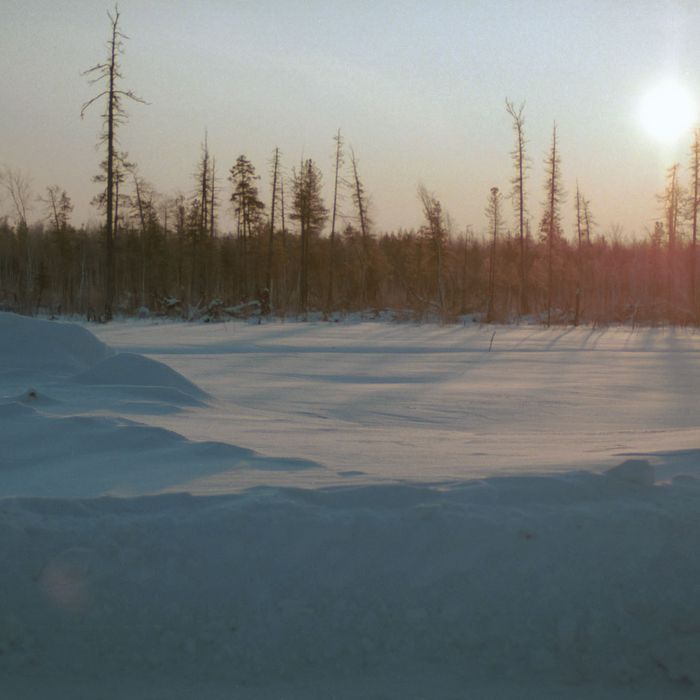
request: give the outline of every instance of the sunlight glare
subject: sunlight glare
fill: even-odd
[[[668,80],[651,87],[643,98],[640,107],[640,118],[642,125],[650,136],[663,143],[670,143],[676,140],[691,129],[696,120],[698,111],[697,104],[687,88],[679,82],[672,80]]]

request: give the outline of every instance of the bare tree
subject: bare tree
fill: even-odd
[[[551,326],[551,315],[553,298],[554,276],[554,265],[555,243],[560,236],[561,222],[559,209],[563,198],[563,191],[561,186],[560,159],[558,148],[556,123],[554,124],[551,147],[545,160],[546,180],[545,190],[547,196],[546,207],[541,226],[547,245],[547,326]]]
[[[577,180],[575,206],[576,212],[577,250],[577,277],[575,297],[575,301],[574,326],[578,326],[580,321],[580,312],[582,291],[583,279],[583,251],[584,217],[583,205],[585,201],[580,192],[580,189]]]
[[[524,134],[524,102],[517,109],[513,103],[506,99],[506,109],[512,120],[512,126],[516,139],[514,148],[511,154],[516,173],[511,181],[512,187],[512,195],[517,214],[518,223],[519,257],[520,297],[519,304],[520,315],[528,314],[528,302],[526,256],[526,222],[527,212],[525,200],[525,183],[527,176],[528,163],[525,151],[526,140]]]
[[[498,187],[492,187],[490,193],[487,206],[485,212],[488,218],[491,241],[489,263],[488,296],[486,322],[490,323],[494,320],[495,304],[496,268],[497,240],[502,228],[501,202],[502,198]]]
[[[270,213],[269,231],[265,285],[267,292],[268,307],[267,311],[269,312],[269,302],[272,285],[272,271],[274,255],[274,244],[275,214],[277,197],[279,170],[280,152],[278,147],[276,147],[273,155],[272,172],[272,191]]]
[[[282,261],[281,288],[279,296],[281,303],[283,314],[286,313],[286,308],[288,300],[287,296],[288,292],[287,281],[287,244],[285,212],[284,183],[284,178],[280,178],[280,209],[281,223]]]
[[[46,209],[46,216],[55,232],[59,232],[63,231],[67,228],[71,212],[73,211],[73,205],[66,191],[61,189],[58,185],[47,186],[47,197],[39,197],[39,201],[45,205]]]
[[[119,81],[123,78],[118,58],[123,52],[123,43],[128,37],[119,30],[120,13],[115,5],[114,13],[108,13],[110,24],[110,38],[107,43],[108,55],[106,60],[85,71],[84,75],[91,76],[89,84],[106,83],[106,88],[85,103],[81,109],[81,118],[91,105],[101,99],[106,97],[106,108],[103,114],[103,132],[99,141],[106,147],[106,214],[105,237],[105,261],[104,320],[112,319],[115,291],[115,266],[113,216],[115,191],[115,160],[118,128],[126,121],[127,115],[123,105],[125,99],[145,103],[130,90],[119,89]]]
[[[199,216],[200,214],[199,229],[199,239],[204,240],[207,236],[209,221],[208,209],[210,204],[211,174],[210,156],[208,146],[208,134],[205,129],[205,138],[202,147],[202,153],[197,172],[198,190],[198,197],[200,205]]]
[[[336,144],[335,155],[335,164],[334,187],[329,246],[328,279],[328,283],[327,310],[331,312],[334,298],[335,250],[336,224],[338,205],[340,170],[343,164],[343,143],[340,130],[339,128],[334,139]]]
[[[690,271],[690,299],[691,311],[694,322],[698,324],[698,310],[696,286],[697,262],[697,238],[698,216],[700,205],[700,128],[695,128],[694,137],[691,149],[691,176],[689,210],[692,234],[689,265]]]
[[[216,180],[216,159],[212,158],[210,181],[209,218],[209,234],[212,238],[216,236],[216,216],[215,212],[218,204]]]
[[[667,268],[666,293],[667,315],[669,319],[674,316],[673,309],[678,300],[676,291],[677,285],[677,270],[678,244],[681,233],[681,210],[684,197],[684,193],[679,181],[680,164],[675,163],[666,170],[666,186],[663,194],[657,197],[663,208],[665,223],[665,229],[667,237]]]
[[[0,185],[9,195],[15,212],[17,239],[21,253],[22,261],[19,277],[19,289],[20,305],[27,313],[32,311],[31,293],[34,286],[35,260],[32,245],[32,240],[29,234],[27,217],[31,199],[31,187],[29,178],[20,171],[5,167],[0,174]]]
[[[9,195],[15,214],[17,225],[26,229],[28,225],[27,217],[30,209],[31,196],[31,186],[30,179],[20,170],[14,170],[6,166],[0,174],[0,186]]]
[[[370,221],[368,215],[368,201],[364,187],[359,177],[357,160],[353,149],[351,147],[351,161],[353,176],[352,189],[353,193],[352,197],[357,210],[361,236],[361,244],[362,258],[360,271],[361,275],[361,302],[364,307],[367,303],[370,295],[374,301],[374,289],[376,284],[370,251]]]
[[[435,280],[437,296],[437,302],[440,314],[444,316],[445,308],[444,309],[443,251],[447,236],[444,213],[440,201],[421,184],[418,188],[418,196],[421,202],[426,223],[422,230],[423,235],[430,241],[435,257]]]

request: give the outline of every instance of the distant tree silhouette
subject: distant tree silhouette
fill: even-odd
[[[322,230],[328,215],[328,211],[325,207],[321,196],[322,182],[322,176],[320,171],[310,158],[301,164],[299,171],[293,172],[293,208],[290,218],[299,222],[300,232],[299,303],[299,310],[303,313],[308,312],[309,290],[310,252],[311,239],[318,236]]]
[[[506,109],[512,120],[512,127],[516,138],[514,148],[511,154],[516,175],[511,179],[513,201],[517,215],[519,251],[519,283],[520,287],[519,304],[520,316],[528,313],[527,267],[526,258],[526,223],[527,215],[525,187],[525,182],[527,178],[528,163],[525,151],[526,142],[524,132],[524,102],[517,109],[513,103],[506,99]]]
[[[326,306],[327,311],[332,311],[334,300],[335,272],[336,254],[336,223],[338,211],[338,206],[340,175],[341,169],[344,162],[343,142],[340,129],[338,129],[334,139],[336,145],[335,152],[335,157],[333,197],[331,220],[331,228],[329,242],[328,281],[327,299]]]
[[[563,192],[561,184],[560,159],[558,148],[556,123],[553,127],[551,147],[545,160],[546,182],[545,186],[546,198],[546,207],[541,226],[541,230],[545,238],[547,249],[547,278],[546,325],[550,327],[553,300],[554,284],[554,268],[555,248],[561,233],[561,226],[560,207],[563,197]]]
[[[274,254],[274,244],[275,222],[276,205],[278,196],[278,182],[280,174],[280,149],[276,147],[273,155],[272,168],[272,193],[271,198],[267,258],[265,278],[265,287],[266,291],[269,299],[272,288],[272,281]]]
[[[371,222],[368,215],[368,200],[364,186],[359,176],[358,163],[353,149],[351,149],[352,183],[352,199],[357,211],[357,219],[359,224],[361,237],[359,277],[360,275],[360,303],[364,307],[370,302],[375,302],[376,280],[371,251],[371,237],[370,228]]]
[[[498,187],[492,187],[490,193],[487,206],[485,212],[488,219],[491,241],[489,259],[489,270],[488,281],[486,323],[494,322],[495,314],[496,272],[496,261],[498,237],[502,227],[502,219],[501,206],[502,196]]]
[[[421,230],[423,237],[429,241],[434,258],[434,275],[437,304],[440,313],[443,317],[445,313],[444,272],[444,250],[447,239],[447,233],[444,213],[440,201],[421,184],[418,188],[418,196],[421,202],[426,223]]]
[[[700,127],[694,130],[693,142],[691,148],[690,181],[690,190],[689,213],[692,234],[689,261],[689,278],[690,302],[693,321],[697,324],[699,320],[696,284],[697,268],[697,240],[698,218],[700,206]]]
[[[577,247],[577,274],[575,296],[575,308],[573,325],[578,327],[580,320],[581,304],[583,280],[583,260],[584,216],[584,199],[582,196],[577,181],[576,190],[576,197],[575,201],[576,219]]]
[[[680,239],[682,231],[682,207],[684,199],[684,192],[679,179],[680,163],[675,163],[666,170],[666,184],[664,193],[657,197],[663,209],[665,229],[667,240],[666,283],[666,317],[671,318],[679,312],[674,311],[679,303],[678,282],[678,259]]]
[[[20,170],[14,170],[6,166],[0,174],[0,186],[9,196],[15,213],[17,237],[17,242],[21,263],[18,276],[18,287],[17,291],[20,309],[27,313],[31,312],[32,306],[32,291],[34,287],[36,274],[36,261],[31,238],[29,234],[28,217],[32,196],[32,192],[29,177]]]
[[[234,188],[231,198],[237,218],[237,233],[239,244],[239,287],[242,298],[247,298],[251,291],[248,277],[251,249],[264,205],[259,198],[256,182],[259,178],[251,161],[246,156],[240,155],[231,169],[229,179],[232,183]]]

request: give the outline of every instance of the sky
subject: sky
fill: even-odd
[[[324,173],[326,206],[332,199],[334,135],[340,127],[348,148],[352,145],[371,203],[371,214],[376,231],[418,227],[423,220],[416,187],[421,183],[438,198],[449,213],[456,235],[469,226],[478,234],[488,226],[484,211],[491,186],[508,194],[513,171],[510,156],[514,141],[504,99],[523,104],[529,160],[528,207],[535,226],[542,216],[545,179],[543,163],[555,121],[560,145],[565,235],[573,236],[576,185],[589,201],[600,232],[644,235],[661,213],[655,195],[663,189],[665,168],[679,160],[686,179],[691,129],[670,143],[657,141],[640,123],[640,103],[658,82],[674,78],[700,100],[700,3],[638,0],[610,2],[439,0],[429,2],[278,0],[120,0],[121,28],[128,37],[121,60],[124,88],[132,90],[150,104],[128,104],[129,121],[120,129],[120,145],[138,165],[141,173],[161,194],[193,194],[195,172],[205,132],[221,178],[222,230],[231,230],[230,184],[225,178],[238,155],[247,154],[261,175],[260,192],[269,201],[271,155],[279,146],[287,174],[304,158],[312,158]],[[100,187],[91,181],[103,157],[98,148],[102,107],[96,103],[81,120],[80,106],[100,91],[81,73],[106,58],[110,3],[82,0],[2,0],[0,32],[0,164],[29,176],[36,196],[54,183],[67,190],[75,205],[74,224],[98,220],[90,201]],[[37,221],[44,213],[37,201],[29,218]],[[345,216],[353,215],[348,194],[341,205]],[[0,200],[0,213],[12,214],[8,199]],[[508,207],[508,224],[515,225]]]

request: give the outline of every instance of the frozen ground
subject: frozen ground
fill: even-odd
[[[700,448],[700,335],[674,329],[571,329],[447,327],[357,323],[183,324],[122,323],[85,327],[0,314],[0,687],[20,698],[292,698],[694,698],[700,687]]]

